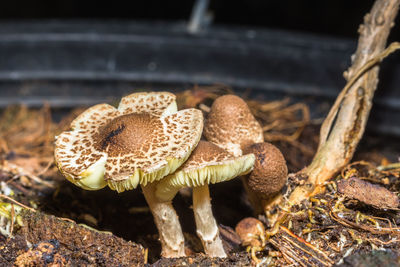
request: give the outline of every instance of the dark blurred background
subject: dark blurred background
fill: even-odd
[[[103,2],[97,1],[43,1],[4,1],[0,10],[0,108],[15,103],[22,103],[35,107],[41,106],[45,100],[57,109],[67,109],[77,106],[86,106],[105,101],[111,102],[135,90],[184,90],[196,85],[224,84],[231,87],[239,94],[247,93],[250,97],[264,99],[278,99],[288,96],[294,101],[305,101],[310,105],[314,118],[323,116],[344,84],[342,73],[350,64],[350,56],[355,50],[358,37],[357,29],[375,1],[370,0],[348,1],[300,1],[296,0],[276,1],[255,0],[241,1],[164,1],[160,0]],[[380,133],[400,135],[400,72],[399,55],[391,55],[382,65],[379,88],[368,129]],[[397,26],[392,29],[391,41],[400,40],[400,32]]]
[[[312,0],[306,1],[290,0],[272,1],[258,0],[236,1],[220,0],[216,1],[210,1],[208,10],[214,15],[213,24],[218,25],[253,27],[263,27],[313,33],[333,36],[353,38],[357,38],[357,28],[366,12],[372,7],[374,0],[351,0],[324,1]],[[126,20],[139,20],[146,21],[153,20],[174,22],[188,20],[195,1],[191,0],[169,1],[158,0],[136,1],[114,1],[110,2],[67,0],[50,0],[24,1],[4,1],[0,13],[0,19],[5,20],[40,19],[86,19],[107,20],[111,19]]]

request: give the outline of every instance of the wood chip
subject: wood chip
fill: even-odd
[[[379,185],[373,184],[370,183],[355,177],[347,179],[338,181],[338,192],[343,194],[347,197],[352,199],[356,199],[368,205],[370,205],[380,209],[397,209],[399,205],[399,199],[396,194]]]

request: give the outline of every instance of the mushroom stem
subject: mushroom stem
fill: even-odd
[[[211,207],[211,202],[208,185],[202,185],[204,186],[193,187],[193,207],[195,219],[197,230],[197,234],[201,240],[206,254],[212,257],[219,257],[223,258],[227,256],[224,250],[221,239],[220,239],[218,227],[214,218]]]
[[[160,242],[161,242],[162,249],[161,256],[168,258],[172,258],[185,257],[184,242],[184,238],[182,230],[180,224],[179,219],[175,210],[172,205],[172,201],[161,202],[157,199],[155,195],[156,183],[150,183],[145,186],[141,186],[145,198],[149,206],[154,218],[155,223],[158,229]]]
[[[244,187],[246,194],[248,200],[251,207],[252,207],[254,216],[258,216],[256,215],[261,214],[265,211],[264,210],[261,198],[258,196],[256,192],[249,187],[248,181],[250,174],[246,174],[246,175],[241,177],[243,187]]]

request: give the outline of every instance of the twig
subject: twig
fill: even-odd
[[[335,211],[335,207],[342,202],[339,200],[334,204],[332,203],[333,199],[329,202],[328,206],[334,208],[331,208],[329,212],[329,216],[335,221],[347,227],[351,228],[360,229],[369,232],[373,234],[392,234],[399,237],[400,236],[400,232],[397,232],[400,228],[396,228],[392,227],[390,220],[386,218],[384,218],[369,216],[371,218],[384,220],[388,221],[390,227],[389,228],[385,227],[374,228],[355,222],[353,222],[344,218],[344,216],[338,216],[337,212]],[[342,209],[344,213],[344,209],[340,208]]]
[[[347,227],[349,227],[359,229],[370,232],[373,234],[377,234],[381,235],[386,234],[392,234],[399,237],[400,233],[398,232],[393,231],[394,228],[390,229],[391,228],[382,228],[382,230],[380,230],[364,225],[353,222],[344,218],[340,218],[335,212],[331,211],[330,210],[329,214],[332,219],[341,224]]]
[[[368,71],[381,62],[385,58],[400,48],[400,43],[396,42],[390,44],[388,48],[387,48],[377,56],[371,59],[362,66],[361,69],[357,70],[356,74],[350,79],[340,93],[322,125],[320,135],[320,140],[319,149],[321,149],[328,139],[330,134],[332,130],[332,126],[333,122],[337,116],[341,106],[345,98],[354,84]]]
[[[398,11],[400,0],[376,0],[369,14],[365,16],[364,23],[360,28],[360,36],[357,50],[354,56],[353,64],[344,75],[348,82],[338,97],[321,128],[319,148],[312,162],[302,173],[308,176],[307,182],[303,185],[297,187],[291,194],[288,201],[284,204],[287,208],[319,192],[326,181],[333,177],[342,168],[348,164],[352,157],[357,145],[363,134],[372,104],[372,99],[378,83],[379,63],[386,57],[400,47],[400,43],[393,43],[385,50],[386,41]],[[272,219],[273,223],[282,216],[282,211]]]
[[[290,230],[285,227],[281,226],[280,229],[300,242],[306,246],[312,250],[310,251],[316,252],[325,259],[328,263],[333,264],[333,262],[325,253],[314,246],[308,242],[294,234]],[[310,253],[309,251],[308,253]],[[315,255],[314,256],[315,258]]]
[[[12,198],[8,196],[1,194],[0,193],[0,198],[3,198],[8,200],[22,207],[31,211],[32,212],[36,212],[36,210],[23,204]]]
[[[382,166],[377,167],[377,170],[380,171],[385,171],[389,170],[400,169],[400,162],[396,162],[398,163],[393,163],[388,165]]]
[[[290,261],[294,263],[300,264],[302,266],[331,266],[334,262],[322,251],[316,247],[295,234],[285,227],[280,226],[279,232],[279,236],[275,236],[274,238],[270,239],[271,244],[282,252],[282,253]]]
[[[389,245],[393,243],[400,242],[400,240],[397,239],[393,239],[385,242],[376,238],[372,238],[374,239],[365,239],[364,241],[374,242],[372,243],[376,242],[382,245]]]
[[[7,240],[7,243],[12,237],[12,236],[14,228],[14,224],[15,212],[14,206],[15,205],[11,204],[11,219],[10,234]]]
[[[24,175],[30,178],[36,182],[40,184],[42,184],[50,188],[55,188],[55,186],[51,183],[46,181],[31,173],[27,171],[23,168],[15,164],[8,162],[6,163],[8,164],[4,164],[3,167],[6,171],[12,172],[12,169],[16,171],[21,175]]]
[[[54,161],[54,159],[51,159],[51,161],[50,159],[44,169],[40,171],[37,175],[38,176],[42,175],[47,172],[49,168],[53,165]]]
[[[352,162],[352,163],[347,165],[346,167],[341,170],[341,176],[346,179],[347,178],[345,174],[346,172],[351,170],[350,168],[356,165],[360,165],[364,166],[375,167],[369,162],[365,161],[361,160],[361,161]]]

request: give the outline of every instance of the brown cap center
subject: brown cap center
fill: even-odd
[[[107,152],[111,156],[126,154],[139,150],[142,146],[148,146],[152,140],[153,133],[162,125],[158,118],[147,114],[138,114],[134,113],[117,117],[112,120],[100,129],[99,132],[95,138],[95,146],[98,150]]]

